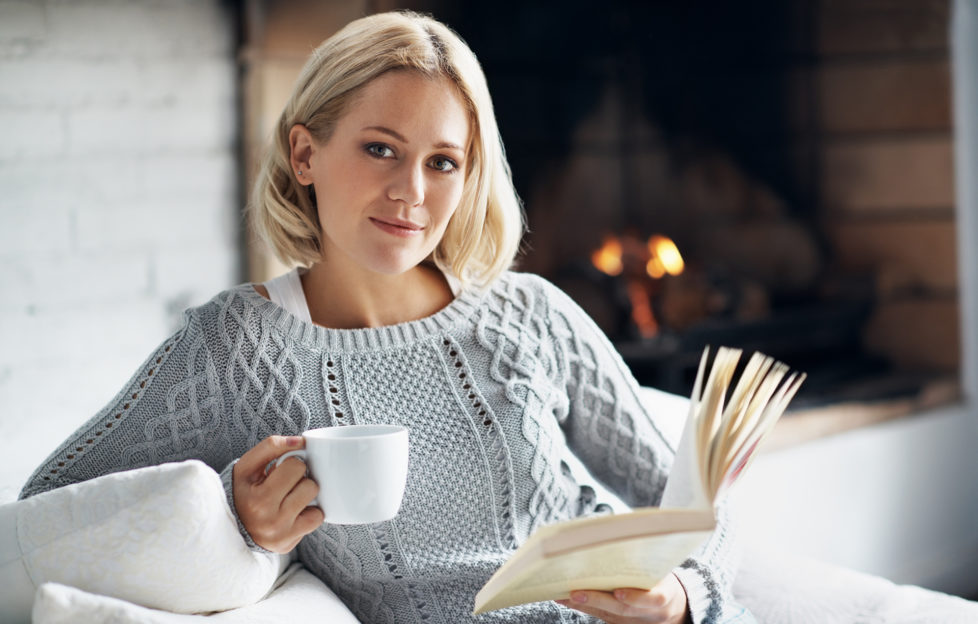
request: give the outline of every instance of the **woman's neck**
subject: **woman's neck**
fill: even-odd
[[[318,262],[300,277],[312,320],[315,324],[336,329],[349,329],[386,326],[416,320],[432,315],[449,304],[454,298],[450,287],[442,273],[434,266],[420,265],[400,275],[367,274],[340,270],[326,262]]]

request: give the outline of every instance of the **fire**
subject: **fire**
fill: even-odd
[[[598,269],[607,275],[616,276],[621,274],[624,268],[623,261],[623,250],[621,242],[617,237],[611,236],[606,236],[601,247],[593,253],[591,257],[593,265]]]
[[[646,271],[651,278],[658,279],[667,274],[676,276],[682,273],[685,266],[681,254],[673,241],[665,236],[654,235],[649,238],[647,245],[650,257],[646,265]]]
[[[655,233],[644,243],[638,238],[631,236],[620,238],[612,235],[605,237],[600,248],[592,253],[591,258],[593,265],[602,272],[610,276],[625,275],[627,294],[632,310],[632,320],[641,336],[647,338],[655,335],[660,329],[652,308],[652,293],[657,292],[656,281],[667,275],[675,276],[681,274],[685,267],[683,259],[675,243],[667,237]]]
[[[629,280],[627,286],[628,297],[632,308],[632,319],[640,334],[644,338],[648,338],[654,336],[658,331],[659,326],[652,309],[651,304],[651,297],[645,285],[641,281],[635,280]]]

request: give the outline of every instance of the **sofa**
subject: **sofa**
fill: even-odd
[[[307,622],[353,624],[357,621],[328,587],[288,556],[249,551],[240,535],[217,473],[199,461],[191,460],[108,475],[0,506],[0,622],[50,624],[66,622],[171,624],[199,622]],[[763,623],[953,623],[978,622],[978,603],[914,586],[899,586],[882,578],[768,549],[762,544],[747,544],[734,587],[735,596]],[[645,395],[654,410],[676,412],[674,435],[679,436],[685,400],[649,389]]]

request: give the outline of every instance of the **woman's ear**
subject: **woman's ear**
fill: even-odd
[[[290,160],[294,174],[299,183],[305,186],[313,184],[313,177],[310,168],[310,161],[314,148],[312,135],[304,125],[295,123],[289,131],[290,155]]]

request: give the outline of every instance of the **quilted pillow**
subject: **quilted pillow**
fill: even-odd
[[[0,621],[28,621],[35,588],[48,581],[162,610],[181,613],[221,611],[257,602],[269,592],[289,561],[288,556],[258,553],[250,550],[242,539],[226,499],[220,477],[203,463],[191,460],[112,474],[58,489],[0,507]]]
[[[150,609],[112,598],[90,594],[74,588],[46,582],[38,590],[33,609],[33,624],[136,624],[271,624],[285,622],[315,622],[325,624],[361,624],[325,584],[297,563],[284,573],[269,596],[254,604],[206,616],[201,615],[179,614]]]

